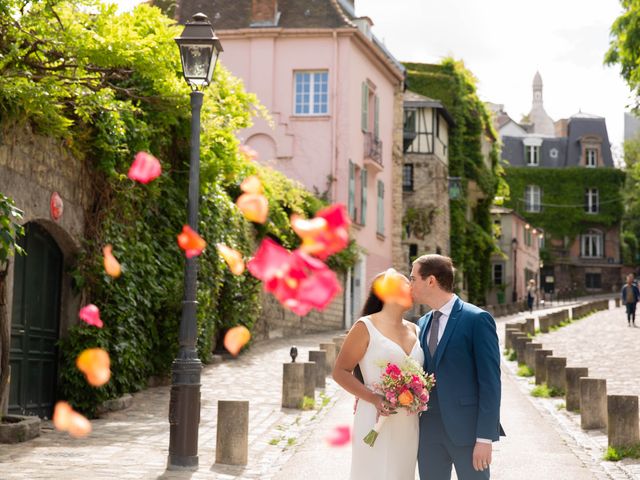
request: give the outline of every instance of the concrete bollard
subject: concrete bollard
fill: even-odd
[[[237,465],[246,465],[248,461],[249,406],[249,401],[228,401],[218,400],[216,448],[216,464]]]
[[[312,398],[315,402],[316,375],[316,366],[315,362],[303,362],[300,364],[304,365],[304,397]]]
[[[505,348],[510,350],[515,348],[514,347],[513,342],[513,338],[518,335],[522,335],[522,332],[519,330],[517,330],[512,327],[511,329],[506,330],[505,337]]]
[[[559,357],[547,356],[545,360],[546,370],[546,381],[547,385],[550,389],[554,389],[563,395],[566,390],[566,367],[567,359],[564,357]]]
[[[552,355],[552,350],[539,349],[534,352],[535,364],[535,384],[540,385],[546,382],[546,363],[545,358]]]
[[[530,342],[525,345],[524,357],[525,363],[530,370],[535,371],[535,351],[543,348],[543,344],[539,343]]]
[[[539,317],[540,331],[542,333],[548,333],[550,329],[551,325],[551,320],[552,320],[550,315],[547,315]]]
[[[316,380],[316,388],[325,388],[326,384],[326,352],[322,350],[317,351],[309,351],[309,362],[315,362],[316,366],[315,368]]]
[[[305,390],[305,378],[304,363],[284,363],[283,368],[282,395],[282,408],[300,408],[302,404]]]
[[[516,353],[516,357],[518,365],[525,364],[524,353],[526,344],[532,342],[532,339],[527,336],[520,335],[520,336],[515,337],[514,342],[514,349]]]
[[[624,395],[609,395],[607,398],[608,422],[608,446],[615,448],[633,447],[640,444],[639,413],[638,396]]]
[[[620,307],[621,305],[621,298],[617,297],[615,299],[615,307]]]
[[[325,371],[326,375],[331,375],[334,367],[336,358],[337,356],[335,343],[331,342],[332,343],[319,343],[319,350],[322,350],[326,352],[326,356]]]
[[[332,340],[333,342],[336,346],[336,359],[344,343],[346,336],[337,336],[339,337],[334,337]]]
[[[524,332],[532,336],[535,335],[535,318],[531,317],[529,317],[525,319],[524,330]]]
[[[588,368],[584,367],[568,367],[565,369],[566,375],[566,382],[565,403],[567,411],[571,411],[576,412],[580,411],[580,388],[579,379],[582,377],[588,377]]]
[[[606,380],[587,377],[583,377],[579,379],[580,389],[580,404],[581,426],[584,429],[602,429],[607,427],[607,397]]]

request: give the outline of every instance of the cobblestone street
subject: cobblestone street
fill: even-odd
[[[0,479],[180,479],[264,479],[283,480],[294,477],[313,480],[346,479],[349,471],[350,447],[330,448],[323,439],[333,427],[352,423],[352,398],[329,379],[324,393],[318,396],[315,411],[293,411],[280,409],[282,363],[289,361],[288,349],[295,344],[299,349],[299,358],[306,360],[309,350],[335,336],[337,331],[291,339],[282,339],[259,343],[237,359],[205,367],[202,379],[202,411],[199,439],[200,467],[197,472],[165,472],[169,439],[167,415],[169,400],[169,387],[157,387],[135,394],[132,406],[125,410],[111,413],[93,422],[94,432],[85,440],[75,440],[46,426],[40,437],[25,444],[3,445],[0,451]],[[541,478],[559,480],[640,479],[640,461],[631,460],[615,463],[601,461],[607,442],[605,431],[585,432],[579,428],[579,416],[563,409],[561,399],[540,399],[532,397],[530,379],[516,376],[516,363],[503,360],[503,387],[502,420],[507,436],[495,445],[492,478],[500,480],[535,480]],[[569,358],[568,365],[589,366],[591,375],[607,378],[609,391],[614,393],[639,394],[640,386],[633,380],[640,377],[640,366],[636,360],[640,329],[628,328],[621,308],[600,312],[539,338],[544,345]],[[245,468],[214,465],[217,404],[218,399],[250,399],[249,465]],[[526,315],[497,318],[499,336],[502,340],[504,323]]]

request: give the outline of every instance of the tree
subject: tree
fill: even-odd
[[[7,389],[9,378],[9,361],[10,337],[5,307],[5,282],[8,269],[8,259],[14,252],[25,253],[17,243],[17,237],[23,234],[23,228],[17,223],[23,214],[15,206],[12,200],[4,195],[0,191],[0,418],[4,410],[4,406],[7,396]]]
[[[636,102],[635,109],[639,106],[638,101],[640,93],[640,0],[619,0],[624,10],[622,14],[616,19],[612,25],[610,33],[611,38],[609,50],[605,53],[605,63],[609,65],[619,65],[621,75],[635,94],[636,98]]]
[[[623,256],[625,264],[636,264],[638,260],[638,240],[640,237],[640,133],[634,137],[624,142],[624,162],[627,175],[623,193],[624,204],[622,246],[623,250]]]

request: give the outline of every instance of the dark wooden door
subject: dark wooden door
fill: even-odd
[[[57,368],[57,343],[59,331],[59,323],[61,279],[63,256],[55,241],[43,227],[31,222],[26,227],[21,243],[26,252],[26,256],[16,255],[15,260],[11,330],[11,349],[10,354],[11,378],[9,400],[9,412],[35,415],[50,418],[55,401]]]

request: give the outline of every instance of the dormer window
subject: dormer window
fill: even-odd
[[[585,163],[586,167],[591,168],[596,168],[598,164],[598,150],[595,148],[586,148],[585,151]]]
[[[538,146],[529,145],[525,147],[525,154],[527,166],[538,166],[539,164],[540,147]]]

